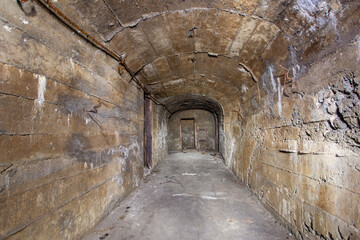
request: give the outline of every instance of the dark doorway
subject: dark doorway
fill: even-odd
[[[195,119],[181,119],[180,129],[182,142],[182,149],[194,149],[196,148],[195,143]]]

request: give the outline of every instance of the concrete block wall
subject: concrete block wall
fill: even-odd
[[[163,99],[190,94],[218,101],[222,109],[219,144],[226,163],[279,219],[289,226],[300,239],[334,239],[359,238],[359,149],[359,32],[360,1],[325,0],[267,1],[168,1],[155,4],[151,1],[64,1],[53,2],[73,20],[117,52],[125,54],[128,65],[156,97]],[[119,76],[117,63],[79,37],[56,19],[36,1],[29,1],[22,12],[15,0],[0,1],[0,140],[1,144],[0,177],[0,238],[21,239],[74,239],[95,224],[112,206],[134,188],[143,174],[143,125],[144,119],[143,94],[124,72]],[[153,159],[155,164],[166,156],[166,112],[153,106]],[[285,79],[287,69],[293,79]]]
[[[35,1],[32,9],[24,9],[26,13],[22,12],[15,1],[1,1],[0,6],[0,157],[0,239],[75,239],[92,227],[118,202],[138,185],[143,176],[143,153],[144,98],[143,93],[133,82],[129,83],[130,77],[124,73],[120,76],[118,72],[118,63],[75,34]]]
[[[268,93],[262,108],[252,108],[250,103],[247,117],[238,123],[242,129],[237,146],[237,159],[231,166],[236,175],[247,184],[250,190],[255,193],[268,209],[290,228],[299,239],[360,239],[360,197],[360,173],[359,169],[360,155],[360,93],[360,66],[357,42],[351,42],[311,66],[295,83],[294,87],[295,91],[288,97],[284,95],[284,87],[275,81],[276,87],[273,91]],[[263,81],[268,81],[271,85],[271,78],[264,78]],[[256,96],[258,92],[248,93]]]

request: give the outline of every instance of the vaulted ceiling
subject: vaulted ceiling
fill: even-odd
[[[93,0],[89,1],[71,0],[54,1],[54,4],[87,31],[100,38],[113,50],[126,56],[127,65],[157,98],[166,99],[174,96],[189,95],[205,96],[215,99],[221,103],[232,102],[252,88],[259,87],[261,79],[271,66],[275,72],[281,72],[280,64],[298,74],[327,51],[331,51],[348,38],[352,40],[354,29],[359,29],[358,22],[354,22],[352,30],[339,27],[344,23],[349,27],[349,21],[354,21],[353,15],[359,15],[359,1],[339,0],[238,0],[234,1],[182,0],[169,1],[165,0]]]

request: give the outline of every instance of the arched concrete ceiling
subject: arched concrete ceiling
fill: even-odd
[[[206,110],[210,112],[215,113],[218,117],[222,118],[224,114],[223,111],[221,104],[212,99],[207,96],[199,95],[185,94],[187,95],[179,95],[169,98],[164,102],[172,114],[182,111],[190,109],[199,109]]]
[[[353,14],[358,14],[359,1],[337,0],[231,0],[177,0],[173,1],[165,0],[128,0],[74,1],[56,1],[56,5],[82,26],[88,26],[87,30],[103,39],[111,49],[126,55],[126,61],[129,67],[157,98],[168,98],[173,96],[190,94],[195,95],[208,95],[220,102],[229,102],[234,105],[233,100],[255,85],[266,71],[269,65],[276,66],[283,65],[289,68],[301,63],[310,64],[323,49],[336,46],[340,39],[352,34],[349,29],[340,30],[338,25],[349,20]]]

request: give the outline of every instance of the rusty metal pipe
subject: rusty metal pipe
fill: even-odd
[[[121,56],[115,52],[111,50],[97,40],[79,26],[70,19],[61,11],[56,7],[54,6],[50,0],[37,0],[42,4],[61,20],[64,23],[70,27],[80,35],[95,46],[99,48],[112,57],[116,60],[119,61],[121,60]],[[23,1],[29,1],[27,0],[20,0]]]

